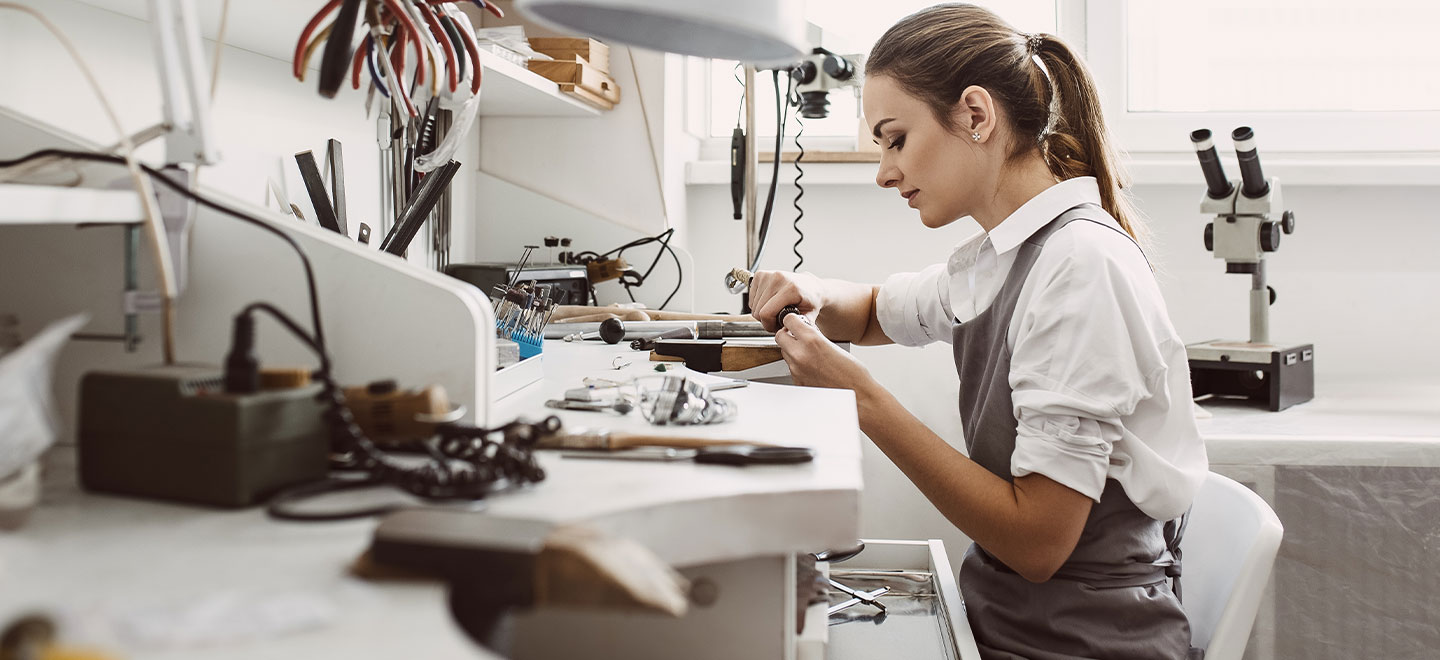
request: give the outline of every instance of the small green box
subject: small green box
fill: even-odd
[[[316,399],[319,386],[236,395],[223,392],[222,370],[214,366],[176,365],[129,371],[93,372],[84,375],[80,385],[78,444],[81,483],[87,490],[224,507],[243,507],[258,503],[283,487],[324,478],[328,470],[328,438],[321,404]]]

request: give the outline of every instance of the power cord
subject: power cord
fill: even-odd
[[[602,254],[586,251],[578,253],[574,256],[577,263],[584,264],[590,261],[605,259],[613,255],[619,257],[627,250],[658,242],[660,247],[651,263],[643,274],[628,270],[620,279],[620,283],[625,289],[632,302],[636,300],[631,289],[643,285],[653,271],[661,258],[667,250],[676,264],[677,280],[675,287],[658,308],[662,310],[666,308],[681,289],[683,282],[683,269],[677,253],[669,244],[674,232],[674,227],[659,234],[634,240]],[[590,293],[594,297],[593,286]]]
[[[364,476],[303,485],[281,493],[268,510],[274,517],[291,520],[338,520],[369,516],[389,509],[373,507],[337,513],[308,513],[290,508],[296,501],[326,493],[385,483],[427,500],[478,500],[498,489],[538,482],[546,477],[533,452],[540,439],[561,430],[559,418],[551,416],[537,424],[516,421],[494,429],[448,424],[436,427],[439,442],[428,461],[413,466],[376,447],[355,422],[342,390],[333,379],[329,355],[289,316],[269,303],[255,302],[236,315],[232,349],[226,360],[225,379],[227,393],[252,393],[259,390],[259,364],[253,357],[255,312],[264,312],[276,320],[317,355],[321,366],[313,375],[323,384],[319,400],[326,405],[325,416],[331,431],[331,466],[334,470],[354,472]]]
[[[772,75],[776,105],[777,123],[776,140],[773,159],[772,176],[760,225],[756,253],[748,268],[753,272],[757,270],[767,241],[769,225],[771,220],[778,183],[778,175],[782,158],[783,142],[785,132],[787,112],[784,111],[784,105],[789,94],[789,86],[793,84],[793,78],[789,79],[786,94],[782,96],[780,88],[780,69],[774,69]]]

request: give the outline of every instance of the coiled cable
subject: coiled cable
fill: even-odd
[[[801,180],[804,176],[802,161],[806,153],[801,141],[804,129],[804,124],[802,116],[797,112],[795,119],[797,124],[797,128],[794,140],[797,148],[797,153],[794,163],[796,174],[792,182],[797,191],[792,203],[796,211],[793,227],[797,237],[792,248],[797,260],[793,270],[798,273],[805,259],[798,248],[806,237],[800,227],[800,223],[804,216],[804,211],[800,203],[805,193]]]

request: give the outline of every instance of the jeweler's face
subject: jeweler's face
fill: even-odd
[[[896,189],[909,206],[918,210],[922,224],[937,229],[971,213],[984,169],[981,148],[966,137],[954,134],[938,121],[926,103],[905,91],[894,79],[887,76],[868,77],[863,88],[863,112],[873,137],[881,148],[881,159],[875,182],[882,187]]]

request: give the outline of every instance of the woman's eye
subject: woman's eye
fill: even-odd
[[[888,148],[893,149],[900,149],[903,145],[905,141],[905,136],[899,136],[893,140],[890,144]]]

